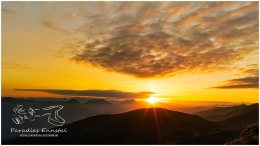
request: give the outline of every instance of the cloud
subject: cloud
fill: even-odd
[[[186,26],[191,24],[191,23],[195,22],[195,23],[201,19],[206,15],[204,14],[211,13],[217,11],[222,10],[236,3],[230,2],[219,2],[217,3],[209,3],[209,4],[202,7],[188,15],[182,18],[177,24],[177,26],[182,27],[186,27]]]
[[[224,80],[224,85],[222,85],[214,87],[212,88],[225,89],[229,89],[246,88],[259,88],[259,74],[258,65],[254,64],[252,65],[248,65],[249,69],[242,69],[244,68],[239,69],[243,72],[239,75],[243,75],[245,77],[242,77],[225,81]],[[253,68],[250,68],[251,67]]]
[[[171,76],[183,73],[192,72],[209,72],[226,69],[250,55],[258,49],[258,14],[258,2],[108,2],[95,2],[84,5],[73,11],[76,14],[73,20],[61,18],[60,20],[65,26],[60,28],[69,28],[66,26],[72,26],[76,34],[81,36],[80,40],[81,44],[72,45],[71,50],[75,50],[72,54],[72,60],[81,63],[89,64],[95,66],[111,71],[142,78]],[[52,28],[57,28],[61,23],[58,21],[60,17],[56,17],[51,24]],[[72,12],[68,11],[64,16]]]
[[[7,69],[23,70],[31,70],[31,68],[17,63],[8,61],[2,61],[2,68]]]
[[[116,90],[65,90],[47,89],[15,89],[15,91],[33,91],[44,92],[54,94],[72,96],[77,96],[94,97],[111,98],[119,98],[126,99],[141,98],[148,97],[153,93],[151,92],[127,92]]]
[[[259,77],[243,77],[245,78],[241,78],[229,80],[227,81],[228,83],[227,85],[219,86],[218,86],[214,88],[224,89],[228,89],[243,88],[259,88]]]

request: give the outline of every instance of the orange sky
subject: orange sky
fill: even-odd
[[[71,90],[75,92],[81,92],[77,90],[96,90],[95,94],[87,94],[86,97],[99,97],[102,92],[102,97],[113,99],[115,97],[103,95],[103,91],[112,90],[120,91],[112,94],[130,94],[129,98],[138,98],[139,92],[153,92],[162,98],[169,98],[173,101],[217,101],[240,102],[258,102],[258,2],[130,2],[2,2],[2,96],[35,97],[57,97],[72,96],[71,92],[62,93],[53,92],[48,90]],[[14,89],[27,89],[27,91],[19,91]],[[48,91],[41,91],[46,88]]]

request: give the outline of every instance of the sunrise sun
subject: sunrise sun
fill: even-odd
[[[160,99],[158,98],[156,94],[152,94],[151,97],[147,98],[146,101],[151,104],[157,104],[155,103],[159,102]]]

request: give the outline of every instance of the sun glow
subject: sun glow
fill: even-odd
[[[159,102],[159,98],[155,95],[157,94],[153,94],[150,98],[146,99],[147,102],[151,104],[157,104],[155,103]]]

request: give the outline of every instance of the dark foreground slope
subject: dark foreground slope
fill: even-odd
[[[66,133],[60,134],[58,138],[18,138],[7,141],[6,143],[10,144],[14,143],[27,144],[173,144],[177,141],[191,137],[200,135],[211,132],[218,129],[218,125],[212,122],[207,121],[197,116],[174,111],[172,111],[160,108],[150,108],[148,109],[141,109],[121,114],[111,115],[103,115],[87,118],[83,120],[66,125],[60,128],[65,128],[69,131]]]

